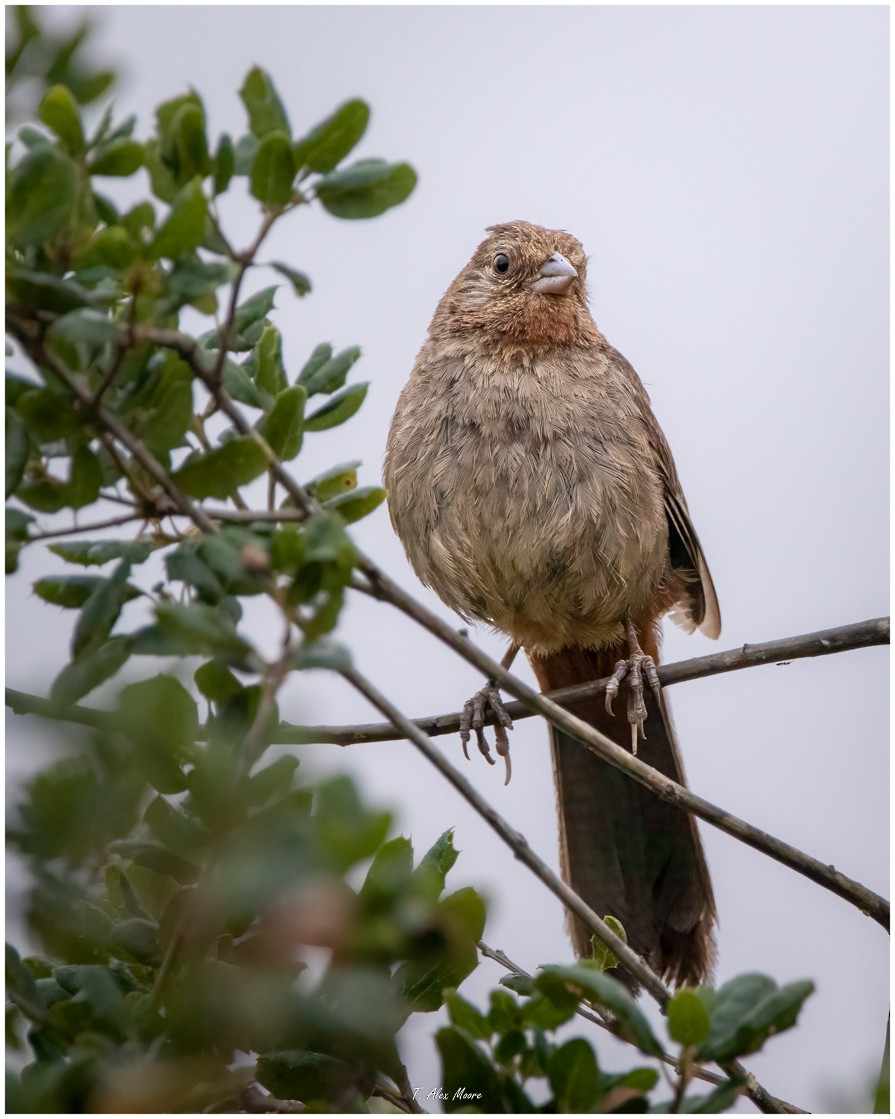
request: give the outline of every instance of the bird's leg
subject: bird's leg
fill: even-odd
[[[647,716],[647,712],[644,699],[643,678],[644,673],[657,702],[661,706],[661,687],[654,659],[642,650],[634,628],[629,619],[624,626],[630,654],[628,659],[618,661],[606,689],[605,700],[606,710],[613,715],[612,705],[623,679],[628,676],[629,694],[627,716],[632,732],[632,754],[637,755],[638,734],[645,738],[644,724]]]
[[[513,723],[505,708],[495,678],[490,678],[482,689],[466,702],[461,715],[460,734],[464,755],[469,759],[467,746],[471,736],[470,731],[475,731],[478,748],[489,764],[495,764],[486,739],[484,729],[489,710],[495,716],[495,748],[498,755],[504,758],[506,771],[505,784],[509,783],[511,776],[510,746],[507,731],[513,728]],[[511,644],[501,662],[503,669],[509,669],[519,649],[519,645]]]

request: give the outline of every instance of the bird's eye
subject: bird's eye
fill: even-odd
[[[495,256],[493,263],[495,270],[499,273],[503,274],[508,271],[510,264],[508,256],[504,253],[500,253]]]

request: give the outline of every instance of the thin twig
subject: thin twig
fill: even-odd
[[[139,514],[134,514],[108,519],[103,521],[34,533],[28,537],[27,543],[37,542],[55,538],[94,532],[139,521],[145,522],[148,518]]]

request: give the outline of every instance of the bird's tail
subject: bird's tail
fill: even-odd
[[[698,984],[710,975],[716,955],[713,934],[716,912],[711,882],[694,818],[681,809],[663,801],[626,774],[604,762],[572,738],[552,728],[552,752],[558,803],[562,874],[568,883],[601,918],[611,914],[623,924],[629,944],[655,971],[675,985]],[[621,648],[598,650],[570,647],[550,655],[529,657],[541,687],[545,691],[607,677],[627,651]],[[638,758],[680,784],[685,782],[670,722],[648,693],[645,738],[639,741]],[[631,733],[625,710],[625,689],[621,689],[614,716],[606,712],[603,695],[568,706],[572,712],[622,746],[630,749]],[[569,927],[578,956],[591,956],[590,932],[573,916]],[[653,630],[637,633],[644,652],[658,661],[658,643]],[[617,976],[636,989],[635,980],[620,968]]]

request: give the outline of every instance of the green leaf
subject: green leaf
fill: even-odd
[[[128,580],[131,565],[124,559],[108,579],[101,579],[85,603],[72,637],[72,653],[74,658],[80,658],[94,650],[104,642],[117,620],[124,603],[130,597]]]
[[[337,513],[346,523],[353,523],[367,515],[380,505],[387,498],[387,491],[381,487],[361,487],[350,492],[337,495],[324,503],[324,507],[329,511]]]
[[[54,342],[59,339],[72,345],[95,346],[102,346],[123,334],[125,328],[124,324],[95,309],[87,307],[71,311],[55,320],[49,329],[48,336]]]
[[[306,1051],[283,1051],[263,1055],[257,1060],[256,1071],[257,1080],[276,1098],[294,1100],[325,1100],[334,1096],[338,1098],[356,1079],[357,1071],[343,1061],[321,1053]]]
[[[124,227],[117,225],[101,228],[92,237],[79,261],[79,273],[83,274],[85,270],[97,267],[103,267],[119,270],[125,268],[136,259],[141,250]]]
[[[329,401],[305,419],[305,429],[311,431],[322,431],[344,423],[358,411],[364,401],[369,383],[360,383],[349,387],[332,396]]]
[[[226,614],[219,608],[200,603],[184,604],[170,602],[157,604],[156,614],[161,632],[173,640],[172,652],[179,654],[197,653],[244,658],[251,650],[251,646],[237,634]]]
[[[292,782],[295,770],[299,765],[298,759],[292,756],[287,755],[279,758],[274,762],[260,770],[250,777],[248,783],[247,799],[250,804],[257,805],[263,804],[277,793],[285,794],[291,792]]]
[[[445,1003],[453,1026],[459,1027],[473,1038],[487,1041],[491,1036],[493,1032],[486,1017],[474,1006],[461,997],[455,990],[447,990],[445,994]]]
[[[75,453],[72,459],[72,467],[71,480],[68,485],[67,503],[75,510],[94,503],[98,498],[103,479],[102,465],[97,455],[84,444]]]
[[[283,390],[277,397],[272,409],[260,424],[260,431],[281,461],[289,461],[297,456],[301,448],[303,432],[304,411],[307,395],[303,387],[298,384]]]
[[[320,393],[329,394],[342,387],[347,379],[348,372],[361,355],[360,347],[350,347],[325,361],[310,376],[298,378],[306,389],[309,396]]]
[[[297,169],[291,145],[286,135],[278,130],[266,134],[261,141],[252,164],[250,180],[251,194],[269,208],[282,207],[291,199],[292,185]]]
[[[223,663],[215,660],[211,660],[202,665],[195,671],[194,678],[197,686],[202,695],[213,702],[220,703],[227,701],[243,689],[239,681]]]
[[[237,140],[234,151],[234,173],[239,176],[248,176],[259,145],[259,138],[253,134],[249,133]]]
[[[80,608],[88,601],[93,593],[110,581],[101,576],[83,575],[62,575],[38,579],[33,585],[33,590],[43,601],[65,608]],[[129,601],[140,596],[142,592],[132,584],[127,583],[123,591],[124,601]]]
[[[326,637],[321,637],[316,639],[303,641],[291,659],[291,663],[297,670],[314,669],[325,669],[340,672],[351,667],[352,662],[349,650],[342,645]]]
[[[255,363],[254,378],[258,386],[274,398],[287,387],[287,382],[282,360],[282,339],[278,329],[268,323],[264,328],[254,351]]]
[[[547,1071],[555,1099],[555,1111],[576,1114],[591,1111],[596,1103],[600,1094],[600,1076],[595,1056],[591,1047],[584,1039],[575,1038],[556,1048],[552,1054]]]
[[[88,165],[89,174],[97,176],[118,177],[127,177],[132,175],[143,166],[146,159],[146,150],[143,144],[126,138],[122,138],[107,143],[98,148]]]
[[[179,792],[186,788],[186,779],[181,768],[182,762],[193,759],[199,722],[196,702],[179,681],[171,676],[161,674],[125,687],[118,697],[117,724],[134,745],[136,766],[145,777],[160,793],[170,794]]]
[[[332,346],[327,343],[322,343],[317,345],[299,374],[298,383],[305,384],[309,379],[313,377],[319,368],[332,357]]]
[[[357,484],[357,469],[361,464],[361,460],[354,460],[337,465],[317,476],[308,483],[306,488],[322,503],[338,495],[346,493],[354,489]]]
[[[171,124],[178,176],[182,181],[191,179],[197,176],[202,178],[211,171],[211,161],[208,150],[205,128],[205,115],[202,106],[193,102],[188,102],[180,107],[175,114]]]
[[[453,843],[453,829],[448,829],[439,837],[422,858],[414,873],[415,878],[424,885],[424,889],[436,900],[443,892],[447,875],[456,862],[459,854]]]
[[[271,397],[256,385],[251,379],[245,367],[237,364],[229,358],[224,361],[223,374],[223,386],[232,397],[236,400],[256,408],[262,409],[269,406],[271,402]],[[215,357],[218,351],[209,351],[209,357]]]
[[[115,559],[126,559],[132,564],[143,563],[152,550],[152,544],[146,540],[130,541],[81,541],[51,544],[48,549],[68,562],[88,566],[100,566]]]
[[[551,966],[544,967],[534,981],[536,988],[559,1006],[575,1004],[583,998],[609,1010],[616,1017],[623,1036],[644,1052],[654,1056],[662,1056],[663,1049],[653,1034],[648,1022],[624,986],[616,980],[583,963],[567,967]]]
[[[170,450],[183,445],[193,417],[193,379],[190,367],[174,353],[168,353],[165,357],[161,375],[146,403],[143,422],[134,422],[134,429],[152,453],[158,457],[164,456]]]
[[[296,270],[280,262],[273,262],[270,266],[289,280],[296,295],[303,296],[307,294],[312,290],[312,286],[310,278],[304,273]]]
[[[360,898],[369,900],[399,893],[409,883],[413,868],[413,849],[410,840],[403,836],[399,836],[383,844],[377,852],[368,871],[360,891]]]
[[[682,1045],[694,1046],[706,1040],[710,1032],[710,1020],[708,1012],[702,1001],[693,989],[684,988],[677,992],[669,1002],[666,1010],[668,1030],[672,1039]]]
[[[348,219],[362,219],[376,216],[403,202],[416,186],[417,178],[415,171],[407,163],[391,164],[379,159],[362,160],[343,171],[335,171],[321,179],[317,184],[316,195],[328,211],[335,216]]]
[[[84,151],[84,134],[76,104],[69,89],[62,85],[54,85],[47,90],[39,106],[38,114],[41,120],[50,127],[60,139],[69,154],[77,156]]]
[[[73,704],[116,673],[129,658],[131,651],[131,638],[122,636],[113,638],[84,658],[66,665],[55,679],[50,692],[50,697],[53,702],[66,706]]]
[[[196,250],[202,243],[207,215],[207,201],[203,193],[201,183],[198,179],[194,179],[179,191],[172,201],[170,214],[157,233],[149,248],[149,254],[153,259],[181,257]]]
[[[30,451],[30,442],[26,426],[13,409],[7,406],[5,413],[5,494],[7,498],[14,493],[24,474]]]
[[[18,269],[10,269],[7,274],[7,285],[9,293],[18,301],[28,306],[61,314],[80,307],[92,305],[95,301],[93,296],[89,291],[76,281],[48,274]]]
[[[369,121],[370,111],[366,103],[360,100],[352,100],[339,107],[335,112],[295,145],[295,157],[298,167],[321,173],[331,172],[356,145],[364,135]]]
[[[591,939],[592,956],[589,962],[600,971],[606,971],[617,967],[619,963],[618,958],[612,950],[594,935]],[[605,924],[626,944],[627,938],[625,930],[621,922],[611,915],[606,915],[603,919]]]
[[[290,136],[290,126],[286,112],[270,78],[265,71],[258,67],[253,67],[249,72],[240,91],[240,95],[249,117],[250,129],[255,136],[261,138],[274,131],[280,131]]]
[[[7,507],[5,513],[6,574],[13,574],[18,568],[19,550],[28,539],[28,525],[34,522],[34,518],[18,509]]]
[[[471,1106],[485,1113],[503,1111],[500,1082],[497,1071],[487,1056],[464,1030],[456,1027],[438,1029],[435,1037],[442,1064],[441,1086],[447,1098],[440,1101],[446,1112],[458,1111]]]
[[[391,820],[389,813],[371,812],[364,808],[352,781],[346,777],[337,777],[318,785],[315,796],[315,818],[319,847],[335,870],[343,872],[356,863],[373,855],[383,841]]]
[[[135,840],[117,840],[108,845],[110,850],[155,873],[168,876],[183,885],[193,884],[199,878],[199,871],[195,866],[158,843]]]
[[[803,1002],[815,990],[811,981],[799,981],[780,988],[768,977],[753,972],[733,978],[716,991],[716,1005],[711,1015],[711,1029],[708,1039],[697,1049],[697,1059],[727,1060],[758,1051],[770,1035],[787,1029],[795,1024]]]
[[[273,285],[260,290],[251,296],[237,307],[234,322],[237,334],[244,334],[249,327],[263,319],[274,309],[274,298],[279,285]]]
[[[263,450],[250,436],[236,438],[206,453],[192,458],[172,476],[172,481],[190,495],[202,499],[210,497],[224,499],[240,487],[252,481],[264,471],[267,465],[267,459]]]
[[[45,143],[30,150],[13,170],[6,205],[7,236],[11,243],[23,248],[52,241],[66,230],[72,222],[77,204],[78,174],[74,162],[57,147]]]
[[[235,168],[235,153],[232,139],[229,134],[223,133],[220,137],[214,159],[214,194],[219,195],[225,192],[232,178]]]

